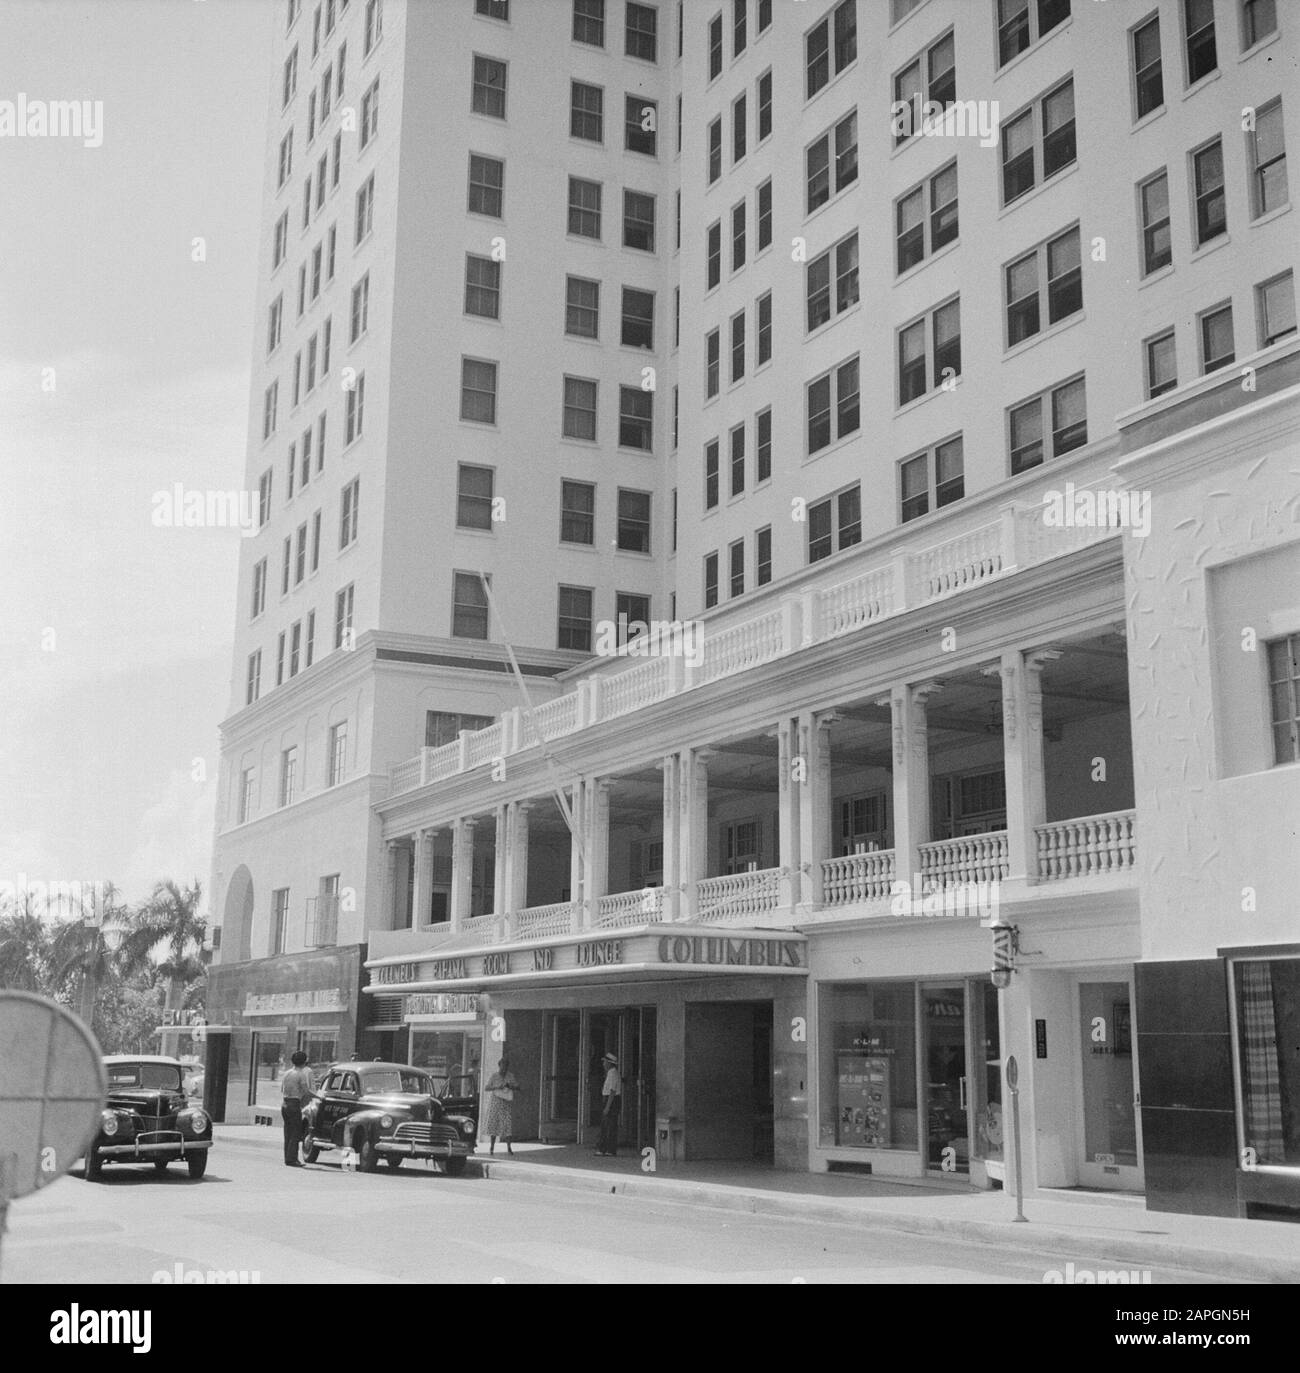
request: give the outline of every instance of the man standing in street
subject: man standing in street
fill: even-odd
[[[616,1157],[618,1128],[622,1089],[617,1057],[612,1052],[606,1052],[601,1060],[607,1071],[602,1088],[603,1106],[599,1146],[596,1152],[597,1156]]]
[[[315,1094],[312,1076],[307,1067],[307,1053],[298,1049],[291,1056],[292,1068],[281,1078],[284,1161],[286,1166],[295,1167],[303,1166],[299,1158],[299,1148],[303,1133],[302,1109]]]

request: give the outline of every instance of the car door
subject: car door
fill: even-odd
[[[360,1087],[356,1073],[348,1071],[339,1074],[340,1081],[336,1089],[326,1098],[330,1103],[329,1134],[335,1145],[341,1145],[343,1141],[343,1122],[359,1108]]]

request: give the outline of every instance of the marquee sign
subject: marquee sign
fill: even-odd
[[[541,982],[563,978],[607,977],[613,973],[639,973],[649,971],[749,975],[804,974],[807,970],[805,938],[785,931],[759,935],[706,928],[675,926],[670,933],[642,929],[622,935],[464,951],[451,956],[378,964],[372,967],[372,987],[431,988],[465,982],[477,985]],[[407,1014],[411,1014],[419,997],[414,994],[407,997]],[[430,1009],[436,998],[429,996]]]

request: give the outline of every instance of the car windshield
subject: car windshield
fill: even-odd
[[[181,1090],[181,1071],[178,1065],[151,1063],[124,1063],[108,1065],[107,1071],[109,1087]]]
[[[372,1070],[362,1075],[362,1094],[371,1095],[398,1093],[420,1094],[425,1095],[432,1094],[432,1083],[425,1074],[410,1070],[393,1068],[384,1070]]]

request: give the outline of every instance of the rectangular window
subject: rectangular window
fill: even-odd
[[[1227,232],[1223,158],[1221,141],[1217,139],[1192,155],[1196,237],[1197,248]]]
[[[598,339],[600,282],[569,275],[566,279],[565,333],[576,337]]]
[[[1073,89],[1072,81],[1067,81],[1003,125],[1001,141],[1002,163],[1002,197],[1004,205],[1009,204],[1033,188],[1040,180],[1044,181],[1075,162],[1077,153]]]
[[[247,666],[246,685],[246,705],[250,705],[260,698],[261,653],[260,649],[249,655]],[[246,813],[241,812],[241,821],[246,818]]]
[[[1162,171],[1139,186],[1139,195],[1142,235],[1142,258],[1143,276],[1148,275],[1170,264],[1172,255],[1167,172]]]
[[[368,55],[381,38],[382,34],[382,0],[366,0],[364,23],[364,36],[363,55]]]
[[[770,178],[757,187],[757,212],[756,216],[757,234],[757,248],[760,253],[772,243],[772,182]]]
[[[375,193],[374,177],[373,172],[356,194],[354,225],[354,246],[361,243],[372,230]]]
[[[377,77],[362,97],[359,139],[360,148],[364,149],[377,134],[378,128],[379,98],[379,79]],[[324,184],[324,171],[322,166],[320,185]]]
[[[1070,14],[1070,0],[998,0],[997,14],[998,28],[998,66],[1003,66],[1064,21]],[[913,8],[917,0],[911,0],[906,8]]]
[[[771,26],[773,5],[772,0],[758,0],[757,11],[757,29],[760,35]]]
[[[560,585],[558,603],[557,648],[590,653],[592,644],[592,621],[593,593],[591,589]]]
[[[1004,270],[1006,301],[1006,346],[1011,347],[1036,334],[1047,324],[1054,324],[1082,310],[1081,267],[1079,229],[1074,227],[1007,266]]]
[[[1201,343],[1202,371],[1207,374],[1230,364],[1235,360],[1234,337],[1231,302],[1199,315],[1199,331]]]
[[[281,141],[279,147],[277,189],[282,189],[292,174],[293,130],[291,127]]]
[[[720,219],[709,226],[706,233],[706,290],[710,290],[719,284],[721,275],[721,248],[722,234]]]
[[[1240,1086],[1240,1142],[1248,1162],[1243,1167],[1285,1168],[1292,1178],[1300,1159],[1300,1112],[1296,1108],[1300,1093],[1295,1054],[1295,1027],[1300,1019],[1300,957],[1234,959],[1232,966],[1235,996],[1237,1076]]]
[[[264,400],[263,439],[268,439],[276,431],[278,402],[278,380],[265,390]]]
[[[710,186],[720,178],[722,168],[722,123],[720,115],[712,121],[708,127],[708,153],[707,182]]]
[[[595,442],[597,430],[597,382],[591,379],[566,376],[564,382],[562,433],[566,437]]]
[[[482,578],[478,573],[454,572],[453,577],[453,597],[452,636],[483,640],[488,638],[488,609],[487,592]]]
[[[767,585],[772,579],[772,531],[770,525],[756,531],[755,544],[756,586]]]
[[[346,769],[347,722],[339,722],[329,728],[327,785],[332,786],[338,785],[344,778]]]
[[[350,342],[354,343],[368,331],[369,278],[368,271],[353,288],[351,295],[350,320]]]
[[[705,447],[704,468],[704,502],[706,510],[714,508],[720,503],[720,449],[719,440],[709,440]]]
[[[770,291],[759,298],[757,303],[756,350],[756,366],[761,366],[771,360],[772,352],[772,297]]]
[[[272,924],[271,955],[284,954],[287,946],[287,933],[289,914],[289,888],[273,890],[272,897]]]
[[[858,179],[858,147],[857,114],[855,109],[837,123],[833,128],[811,144],[805,153],[806,193],[806,209],[809,214]]]
[[[291,626],[290,635],[289,662],[288,675],[291,680],[300,671],[301,650],[302,646],[301,637],[302,626],[300,622],[296,622]]]
[[[1187,75],[1187,85],[1191,86],[1218,68],[1214,18],[1214,0],[1182,0],[1182,5]]]
[[[341,501],[339,547],[343,549],[356,540],[358,530],[359,508],[359,478],[355,478],[343,489]],[[300,532],[305,536],[305,526]]]
[[[837,75],[856,59],[856,0],[843,0],[805,35],[806,98],[810,99],[828,83],[833,75]]]
[[[570,119],[570,137],[603,143],[603,88],[578,81],[571,81]]]
[[[283,807],[292,804],[297,794],[297,747],[290,747],[282,752],[281,759],[279,797],[279,805]]]
[[[647,554],[651,552],[651,494],[647,492],[621,489],[618,490],[617,546],[620,551],[633,551]]]
[[[466,421],[489,424],[496,424],[497,388],[497,363],[485,360],[462,358],[462,371],[460,418]]]
[[[595,485],[585,482],[564,480],[561,484],[561,514],[560,537],[561,542],[590,546],[594,544],[595,505]]]
[[[345,445],[350,444],[363,433],[365,385],[365,373],[357,375],[353,388],[347,392],[345,411]]]
[[[740,539],[730,544],[728,549],[729,559],[729,596],[733,598],[743,595],[745,588],[745,547],[744,540]]]
[[[1288,188],[1281,101],[1277,99],[1255,111],[1255,128],[1249,135],[1249,157],[1251,172],[1252,218],[1257,218],[1288,203]]]
[[[259,484],[258,529],[262,527],[269,521],[271,510],[271,501],[273,473],[271,469],[267,469],[260,477]]]
[[[745,427],[742,423],[730,430],[730,495],[734,497],[742,494],[745,488],[746,470],[746,438]]]
[[[1085,381],[1079,377],[1018,405],[1009,411],[1010,458],[1012,475],[1043,463],[1045,451],[1043,411],[1045,406],[1050,406],[1051,433],[1050,450],[1052,456],[1060,456],[1087,443]]]
[[[491,531],[493,527],[493,511],[494,473],[491,468],[465,464],[458,464],[457,510],[456,525],[461,528]]]
[[[288,211],[284,211],[277,221],[275,226],[273,244],[273,268],[277,268],[283,261],[287,253]]]
[[[1244,52],[1277,31],[1276,0],[1243,0],[1242,11],[1242,47]]]
[[[859,486],[855,485],[808,507],[808,562],[813,563],[859,543],[861,539],[861,511]]]
[[[574,0],[573,11],[572,37],[574,41],[598,47],[604,47],[605,0]]]
[[[469,159],[468,212],[496,218],[503,217],[504,162],[499,159],[471,153]]]
[[[900,463],[900,521],[905,523],[962,498],[964,494],[964,473],[962,439],[958,436]]]
[[[350,650],[354,645],[353,620],[354,596],[354,584],[349,584],[336,594],[335,603],[335,628],[334,645],[335,649],[345,648]]]
[[[475,0],[475,13],[481,16],[499,20],[505,22],[509,22],[509,0]]]
[[[958,236],[957,166],[953,162],[895,201],[896,269],[900,275]]]
[[[859,301],[859,257],[858,236],[855,232],[809,263],[806,269],[806,316],[807,328],[810,333]]]
[[[319,568],[322,537],[322,513],[318,511],[313,515],[312,530],[311,570],[314,574]]]
[[[723,61],[723,20],[721,12],[710,21],[708,32],[708,78],[710,82],[721,74]]]
[[[1293,634],[1267,643],[1271,726],[1273,739],[1275,766],[1300,761],[1300,635]]]
[[[732,140],[733,144],[732,155],[733,165],[745,157],[747,149],[747,96],[743,93],[732,102]]]
[[[859,358],[855,355],[829,372],[809,383],[806,388],[807,436],[809,455],[858,430],[860,423],[860,399]]]
[[[744,51],[747,44],[747,20],[748,0],[733,0],[733,57],[738,56]]]
[[[652,63],[657,61],[657,8],[628,0],[625,6],[625,55]]]
[[[266,558],[262,558],[253,568],[252,601],[250,619],[255,619],[262,614],[265,609],[268,565]]]
[[[1153,399],[1177,386],[1175,331],[1171,330],[1146,341],[1144,348],[1148,399]]]
[[[1255,287],[1259,338],[1259,347],[1266,348],[1296,333],[1297,327],[1293,274],[1288,272]]]
[[[474,55],[472,69],[472,93],[471,106],[472,112],[500,119],[506,118],[506,63],[484,56]]]
[[[600,183],[569,177],[568,215],[568,233],[599,240],[601,236],[601,212],[602,188]]]
[[[620,386],[619,391],[619,446],[627,448],[632,448],[647,452],[652,451],[652,411],[653,393],[638,387]]]
[[[617,641],[620,646],[649,632],[651,598],[641,594],[617,592],[615,599],[617,631]]]
[[[755,445],[756,463],[755,480],[756,484],[770,479],[772,472],[772,413],[770,407],[758,413],[755,424]]]
[[[1163,80],[1159,19],[1158,15],[1154,15],[1132,31],[1131,44],[1136,118],[1141,119],[1164,104]]]
[[[283,310],[283,295],[279,294],[272,303],[269,310],[268,323],[268,339],[267,352],[269,356],[278,346],[281,338]]]
[[[655,249],[655,196],[626,189],[623,194],[623,246],[653,253]]]
[[[898,403],[903,406],[961,374],[960,313],[958,300],[953,300],[901,329],[898,334]],[[927,380],[927,353],[931,364]]]
[[[757,84],[757,140],[761,143],[771,135],[773,124],[773,80],[772,71],[770,68],[759,77]]]
[[[657,102],[643,97],[625,94],[625,150],[654,157],[657,153]]]
[[[720,331],[714,328],[706,337],[706,368],[705,387],[706,399],[716,396],[720,388]]]
[[[318,474],[323,470],[325,455],[327,419],[327,413],[321,413],[317,423],[317,439],[316,470]]]
[[[716,606],[718,602],[718,587],[719,565],[718,553],[714,551],[706,555],[704,559],[704,604],[706,609]]]
[[[743,266],[746,260],[746,223],[747,209],[745,200],[741,200],[732,208],[731,223],[732,257],[731,268],[733,272]]]
[[[498,320],[500,312],[501,263],[494,259],[470,254],[466,259],[464,314]]]
[[[654,310],[655,298],[653,293],[624,287],[622,291],[621,340],[622,345],[651,350],[654,346]]]
[[[956,98],[954,37],[950,32],[916,57],[894,77],[893,127],[896,146],[902,144],[921,130],[925,114],[937,107],[944,109],[953,104]]]

